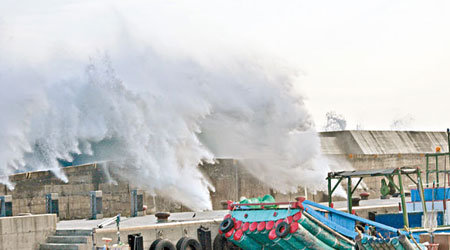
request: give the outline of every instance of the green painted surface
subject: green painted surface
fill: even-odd
[[[361,239],[360,243],[365,249],[369,250],[386,249],[405,250],[406,248],[402,245],[398,239],[398,237],[392,238],[389,240],[384,240],[377,238],[365,236]],[[416,248],[418,247],[414,245],[411,245],[413,248],[418,250],[421,248]],[[423,245],[419,243],[419,246],[423,249],[425,249]]]
[[[351,244],[341,239],[336,238],[333,234],[329,232],[304,216],[302,216],[297,223],[299,223],[299,228],[295,233],[289,234],[284,238],[277,238],[273,240],[269,239],[269,231],[265,230],[259,231],[253,231],[247,230],[241,240],[237,241],[230,237],[231,241],[243,249],[261,249],[263,248],[269,250],[287,250],[292,249],[294,250],[303,249],[334,250],[332,249],[347,250],[355,249]],[[232,212],[232,215],[236,220],[248,222],[255,222],[268,221],[268,219],[275,222],[281,219],[285,219],[289,216],[293,216],[301,210],[298,209],[245,209],[241,210],[236,210]]]
[[[249,204],[249,207],[252,208],[260,208],[260,206],[250,206],[250,204],[261,203],[274,203],[276,202],[273,196],[272,196],[268,194],[262,197],[256,197],[252,198],[244,199],[239,202],[239,204]],[[267,205],[263,207],[266,208],[276,208],[279,206],[275,205]]]
[[[300,225],[310,232],[312,235],[335,249],[344,250],[349,250],[353,249],[353,246],[346,242],[342,240],[337,239],[336,237],[326,230],[322,228],[315,223],[310,220],[305,216],[303,216],[299,221]]]

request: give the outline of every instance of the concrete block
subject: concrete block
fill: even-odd
[[[43,196],[37,196],[32,199],[31,202],[34,205],[45,205],[45,199],[41,198],[45,196],[46,195],[41,195]]]
[[[71,205],[72,205],[72,209],[80,209],[81,207],[81,203],[83,202],[81,198],[78,196],[76,196],[72,198],[73,202]]]
[[[53,220],[48,218],[49,217],[39,216],[35,216],[34,219],[34,231],[37,232],[45,231],[46,228],[50,228],[56,226],[54,225],[53,224]]]
[[[64,190],[64,186],[67,186],[65,185],[54,185],[50,188],[51,190],[50,194],[51,193],[62,193],[66,190]]]
[[[89,212],[90,210],[90,204],[85,202],[81,203],[80,204],[80,208],[81,210],[85,210]]]
[[[22,216],[23,218],[21,220],[22,228],[22,232],[24,233],[28,233],[33,231],[35,227],[35,217],[33,216]]]
[[[103,193],[101,190],[97,190],[95,191],[91,191],[95,193],[93,194],[97,197],[102,197]]]
[[[88,242],[88,238],[90,237],[84,236],[49,236],[47,239],[47,243],[61,243],[80,244],[87,244]]]
[[[46,244],[41,244],[39,249],[42,250],[80,250],[81,248],[80,244],[75,244],[57,243],[44,243]]]
[[[66,195],[66,196],[71,195],[73,195],[75,193],[79,193],[81,192],[81,188],[77,186],[69,184],[65,184],[60,186],[60,193]]]
[[[26,199],[21,198],[21,200],[20,198],[18,204],[21,209],[22,209],[27,206],[27,202]]]
[[[64,229],[66,230],[56,230],[56,236],[90,236],[92,232],[92,230],[86,229],[66,229],[68,230]]]
[[[57,193],[50,193],[50,198],[53,200],[58,200],[59,198],[59,194]]]
[[[13,221],[13,220],[8,219],[11,217],[3,217],[5,218],[0,218],[0,221],[1,231],[3,235],[8,234],[12,234],[16,233],[16,229],[14,228]]]
[[[15,231],[15,233],[22,233],[27,232],[26,229],[27,228],[24,228],[25,219],[20,217],[23,217],[21,216],[19,217],[16,217],[18,218],[12,221],[13,227]],[[28,220],[31,220],[31,218],[28,218]],[[30,224],[28,223],[27,223],[28,225]],[[26,217],[28,217],[27,215]]]
[[[4,201],[7,202],[12,202],[12,195],[4,195],[3,198],[4,196]]]
[[[38,204],[40,205],[36,205],[32,207],[32,209],[31,213],[34,214],[45,214],[46,212],[46,208],[45,204]]]
[[[45,238],[56,230],[56,216],[48,215],[32,215],[30,216],[25,216],[7,217],[0,219],[0,222],[2,229],[1,239],[0,244],[0,249],[9,249],[13,250],[20,249],[36,249],[39,243],[45,242]],[[40,217],[51,222],[48,223],[43,223],[42,227],[39,227],[40,224],[38,222]]]
[[[16,243],[18,240],[18,235],[16,234],[6,234],[8,235],[4,235],[0,236],[2,239],[0,247],[0,249],[5,250],[9,250],[22,249],[20,248],[16,248],[18,247],[18,243]]]
[[[59,200],[58,198],[60,204],[62,205],[60,206],[65,206],[62,204],[68,203],[68,196],[59,196]]]
[[[33,232],[29,232],[27,233],[19,233],[16,235],[17,241],[15,244],[15,248],[13,249],[33,249],[34,244],[34,240],[29,240],[31,239],[35,239],[35,233]],[[43,238],[42,240],[44,240]]]
[[[54,192],[53,187],[53,185],[44,185],[44,193],[49,193]]]

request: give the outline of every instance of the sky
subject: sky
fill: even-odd
[[[27,60],[36,63],[48,62],[55,54],[67,54],[84,60],[91,53],[114,48],[131,34],[138,41],[149,41],[160,51],[176,54],[185,53],[207,61],[207,55],[218,51],[245,54],[258,60],[274,59],[296,69],[298,74],[296,89],[306,97],[306,104],[314,119],[317,129],[321,130],[326,123],[326,113],[333,110],[347,119],[347,129],[391,129],[394,121],[404,121],[399,129],[418,130],[444,130],[450,126],[450,115],[446,115],[450,88],[450,3],[446,1],[286,1],[151,1],[64,1],[40,1],[38,5],[32,1],[0,0],[0,44],[8,43],[8,48],[0,51],[4,55],[13,54],[17,64]],[[32,40],[35,46],[28,46]],[[261,51],[265,56],[260,59]]]
[[[426,1],[422,2],[408,1],[373,1],[369,4],[360,0],[360,5],[352,4],[350,8],[346,5],[325,7],[324,15],[317,17],[317,28],[325,32],[302,28],[302,33],[311,39],[299,41],[299,49],[295,57],[299,58],[305,54],[305,60],[301,62],[306,73],[304,80],[304,88],[308,98],[308,104],[318,124],[324,124],[324,113],[328,110],[333,110],[344,115],[349,123],[348,128],[355,129],[358,124],[364,129],[390,129],[394,120],[407,120],[404,129],[421,130],[445,130],[450,124],[450,118],[447,114],[448,98],[450,78],[449,74],[450,62],[450,33],[446,31],[450,24],[449,3],[445,1]],[[317,7],[310,12],[320,12]]]

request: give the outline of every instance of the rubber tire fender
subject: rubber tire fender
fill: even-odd
[[[202,247],[199,241],[193,238],[187,237],[184,237],[180,238],[176,245],[176,249],[179,250],[185,250],[189,248],[189,249],[194,250],[202,250]]]
[[[217,234],[213,242],[213,250],[240,250],[240,248],[229,241],[223,235],[219,234]]]
[[[213,242],[213,250],[226,250],[226,239],[223,235],[219,234],[217,234]]]
[[[287,236],[290,232],[290,225],[286,222],[282,222],[276,227],[275,232],[278,237],[283,238]],[[284,229],[282,232],[283,227]]]
[[[176,250],[175,246],[169,241],[167,240],[160,240],[155,246],[153,250]]]
[[[234,228],[234,221],[230,218],[226,218],[228,219],[223,220],[219,227],[220,231],[221,231],[225,234]]]
[[[179,239],[176,244],[176,249],[179,250],[181,248],[181,244],[184,240],[185,239],[189,237],[183,237]]]
[[[156,245],[163,239],[155,239],[157,240],[153,241],[149,249],[150,250],[155,250]]]

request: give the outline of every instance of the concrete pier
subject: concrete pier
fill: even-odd
[[[0,219],[0,249],[5,250],[16,250],[20,249],[26,250],[39,249],[39,245],[45,242],[48,236],[53,235],[56,231],[57,218],[55,214],[43,214],[39,215],[28,215],[24,216],[2,217]]]

